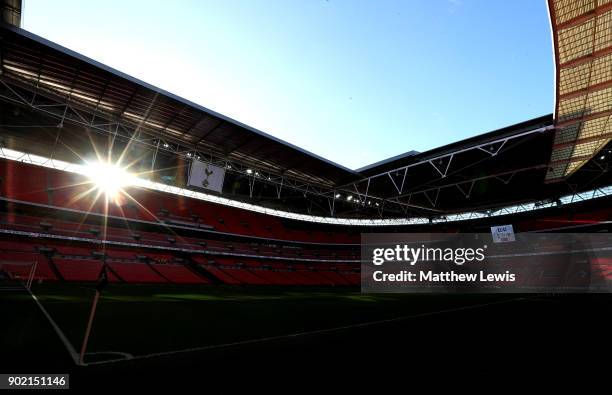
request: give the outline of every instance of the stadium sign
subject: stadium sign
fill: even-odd
[[[495,226],[491,227],[491,232],[494,244],[495,243],[515,242],[515,236],[514,231],[512,225],[504,225],[502,226]]]
[[[207,163],[196,160],[193,160],[189,174],[188,185],[214,191],[221,193],[223,186],[225,171],[223,168]]]

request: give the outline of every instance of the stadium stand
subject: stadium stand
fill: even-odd
[[[602,100],[595,118],[584,109],[578,114],[568,113],[569,103],[580,97],[609,97],[609,80],[577,89],[580,76],[592,69],[599,75],[609,66],[609,54],[599,49],[609,44],[609,36],[590,35],[584,43],[584,60],[574,49],[573,27],[591,24],[594,32],[609,19],[609,5],[581,5],[573,18],[564,2],[550,2],[557,73],[556,112],[421,153],[410,152],[352,171],[117,71],[14,26],[2,25],[1,123],[0,160],[0,249],[3,259],[39,262],[38,279],[42,281],[92,281],[105,262],[110,269],[111,281],[153,283],[351,285],[359,284],[359,245],[361,232],[489,232],[489,226],[511,222],[517,231],[607,230],[612,217],[610,206],[612,175],[608,170],[612,156],[609,134],[609,100]],[[121,156],[136,164],[134,171],[157,183],[156,189],[127,186],[111,205],[95,197],[98,193],[88,177],[67,170],[67,163],[81,163],[95,151],[109,152],[114,160]],[[188,184],[190,165],[201,158],[225,170],[222,190],[205,192],[232,204],[191,197],[204,189]],[[576,203],[573,197],[592,190],[594,195]],[[598,143],[576,152],[592,139]]]
[[[50,281],[95,281],[105,260],[111,270],[110,281],[145,283],[210,284],[212,278],[226,284],[247,284],[356,285],[355,280],[336,272],[310,269],[288,270],[289,264],[302,261],[337,265],[348,261],[347,271],[355,270],[357,252],[354,244],[338,244],[342,238],[330,232],[292,232],[301,244],[295,245],[296,240],[283,240],[283,225],[276,218],[260,215],[254,216],[238,209],[224,207],[194,200],[189,203],[190,212],[199,214],[189,216],[174,205],[175,199],[171,196],[139,190],[134,192],[142,206],[121,209],[112,214],[105,229],[101,221],[104,209],[86,199],[76,202],[67,198],[76,194],[69,185],[84,184],[87,180],[57,170],[43,169],[21,163],[17,164],[0,161],[0,167],[11,166],[13,170],[27,175],[35,183],[3,182],[1,196],[5,205],[20,209],[3,211],[0,216],[4,230],[18,232],[24,237],[36,241],[25,243],[4,243],[13,250],[5,252],[4,257],[21,261],[34,260],[43,262],[39,270],[39,279]],[[213,223],[211,214],[221,212],[229,218],[240,218],[241,226],[226,225],[221,233],[215,226],[201,226],[207,217]],[[190,268],[183,258],[190,260],[211,277]],[[32,251],[43,246],[50,251],[46,256]],[[56,266],[59,275],[55,275],[49,264]],[[162,215],[151,217],[148,213],[158,212]],[[174,233],[175,228],[180,228],[181,234]],[[169,248],[177,254],[167,254]]]
[[[183,199],[188,212],[173,205],[176,199],[159,192],[130,189],[129,194],[139,195],[140,207],[119,206],[119,210],[109,217],[105,229],[103,225],[103,209],[83,198],[80,202],[69,202],[64,198],[56,200],[55,191],[66,191],[68,185],[87,182],[82,178],[57,170],[0,160],[0,168],[9,167],[36,180],[39,186],[17,182],[2,182],[1,197],[4,207],[0,215],[4,238],[19,235],[20,241],[4,241],[0,243],[3,259],[38,262],[37,281],[95,281],[105,260],[109,264],[111,281],[142,283],[209,284],[215,283],[261,285],[321,285],[346,286],[359,284],[357,241],[354,236],[342,238],[322,225],[308,231],[291,229],[291,221],[281,221],[276,218],[188,198]],[[571,211],[552,208],[542,211],[539,216],[529,214],[513,216],[516,226],[519,231],[537,231],[600,224],[612,218],[612,211],[601,202],[594,201],[578,205]],[[457,232],[463,228],[486,229],[491,223],[490,219],[478,219],[449,227],[445,224],[429,226],[446,232]],[[240,227],[228,226],[221,232],[217,226],[201,226],[206,221],[213,222],[210,214],[221,212],[229,218],[242,218]],[[354,243],[342,244],[338,240],[348,240]],[[149,216],[153,212],[159,212],[159,216]],[[36,192],[36,187],[45,190]]]

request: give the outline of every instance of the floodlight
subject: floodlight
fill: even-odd
[[[100,191],[106,194],[107,197],[113,199],[117,197],[122,188],[134,184],[134,176],[130,174],[124,169],[114,164],[102,162],[95,162],[93,163],[87,163],[85,167],[85,174]]]

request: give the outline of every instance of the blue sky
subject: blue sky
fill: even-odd
[[[103,63],[350,168],[357,168],[411,150],[423,151],[552,112],[554,84],[551,36],[545,0],[345,0],[192,0],[160,1],[144,0],[25,0],[24,28]]]

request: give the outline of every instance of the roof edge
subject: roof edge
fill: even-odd
[[[274,141],[287,147],[301,152],[304,154],[338,168],[353,175],[360,175],[356,171],[297,146],[279,138],[257,129],[196,103],[125,73],[56,43],[37,35],[22,28],[17,27],[4,23],[0,23],[1,27],[46,46],[98,68],[150,90],[168,97],[181,103],[187,105],[242,128],[247,130],[260,136]]]

